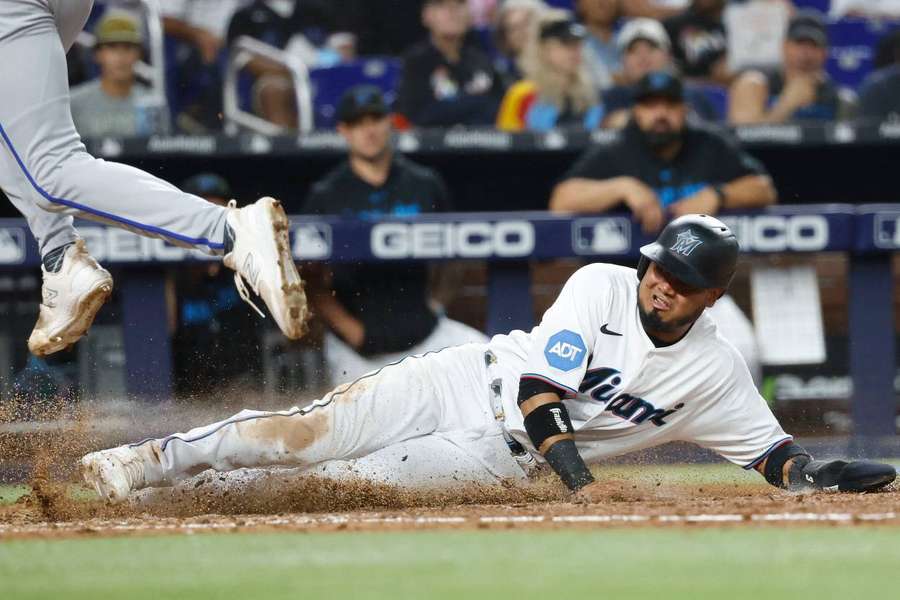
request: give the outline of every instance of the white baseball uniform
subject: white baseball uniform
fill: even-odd
[[[520,377],[539,379],[559,388],[571,417],[577,447],[587,463],[675,440],[697,443],[748,469],[757,464],[772,450],[789,439],[759,395],[738,352],[718,334],[712,321],[704,313],[680,341],[657,349],[642,328],[637,309],[637,279],[635,269],[596,263],[579,270],[571,277],[539,325],[529,333],[521,331],[495,336],[489,343],[463,345],[402,360],[340,387],[306,408],[274,413],[244,411],[228,420],[157,440],[148,440],[131,446],[143,451],[147,484],[167,483],[211,467],[218,470],[275,465],[295,465],[339,477],[348,475],[409,486],[444,486],[466,481],[489,482],[501,479],[525,479],[537,456],[525,431],[517,400]],[[514,457],[509,447],[524,447],[531,452]]]
[[[222,253],[226,209],[185,193],[168,183],[135,168],[94,158],[86,152],[72,121],[65,54],[84,25],[92,5],[92,0],[1,0],[0,5],[0,79],[4,89],[0,102],[0,187],[26,219],[43,254],[78,238],[72,223],[72,215],[105,222],[153,237],[160,237],[178,245],[198,248],[213,253]]]

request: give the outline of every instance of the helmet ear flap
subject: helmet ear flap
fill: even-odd
[[[637,276],[639,280],[642,280],[649,266],[649,259],[645,256],[641,255],[637,268]]]

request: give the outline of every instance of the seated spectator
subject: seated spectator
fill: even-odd
[[[636,101],[631,118],[618,142],[588,150],[555,188],[550,203],[550,210],[574,212],[603,212],[624,204],[648,233],[657,232],[668,218],[692,213],[716,214],[724,209],[743,209],[765,206],[776,201],[776,194],[770,178],[761,163],[742,151],[721,133],[688,124],[683,82],[666,72],[654,72],[644,77],[636,87]]]
[[[636,101],[630,122],[617,142],[589,149],[575,164],[553,191],[549,207],[554,212],[594,213],[605,212],[624,204],[647,233],[658,231],[669,218],[695,213],[714,215],[725,209],[744,209],[764,206],[775,202],[777,195],[770,178],[761,164],[740,149],[722,134],[688,124],[684,91],[680,80],[665,72],[654,72],[643,78],[636,88]],[[728,297],[713,317],[737,335],[729,338],[742,353],[753,373],[760,371],[752,329],[736,304]]]
[[[730,81],[728,69],[726,31],[722,21],[726,0],[692,0],[689,8],[683,12],[666,20],[664,24],[673,45],[673,55],[683,77],[727,85]]]
[[[327,266],[312,264],[306,274],[315,313],[321,316],[330,331],[325,336],[325,357],[334,383],[351,380],[410,354],[417,354],[467,342],[486,341],[486,336],[468,326],[437,314],[429,302],[428,269],[423,263],[335,264]],[[434,171],[418,165],[395,153],[390,145],[391,121],[380,91],[372,86],[359,86],[347,91],[337,107],[338,131],[348,142],[350,158],[314,185],[305,205],[305,213],[344,215],[363,219],[391,215],[408,215],[451,210],[447,187]]]
[[[780,70],[764,72],[757,70],[748,71],[737,78],[731,88],[729,103],[729,121],[734,124],[781,123],[789,121],[831,121],[845,117],[853,107],[852,99],[838,89],[824,69],[828,54],[828,34],[822,17],[814,11],[800,11],[789,22],[783,47],[783,66]]]
[[[165,34],[183,44],[175,54],[177,81],[173,82],[178,91],[179,104],[176,118],[179,128],[190,133],[202,133],[221,129],[222,93],[223,81],[222,76],[225,57],[225,36],[230,19],[237,9],[250,4],[251,0],[166,0],[160,3]]]
[[[547,9],[546,5],[540,0],[506,0],[500,7],[497,13],[494,41],[498,53],[494,62],[497,73],[502,77],[505,88],[512,85],[523,77],[520,65],[521,56],[525,48],[532,21],[538,13]]]
[[[586,32],[583,26],[572,21],[567,10],[547,10],[540,14],[533,25],[521,64],[526,78],[509,89],[502,103],[497,122],[498,128],[508,131],[544,131],[561,126],[579,126],[589,130],[597,129],[603,112],[598,102],[598,96],[582,60],[582,50]]]
[[[100,69],[99,77],[71,89],[71,107],[73,119],[78,131],[83,137],[101,137],[105,136],[124,137],[143,136],[166,132],[168,127],[167,111],[161,99],[154,97],[149,89],[137,82],[134,67],[141,57],[143,42],[139,22],[128,13],[109,13],[99,21],[94,31],[95,37],[94,58]]]
[[[866,79],[860,89],[859,116],[861,118],[881,121],[900,117],[900,29],[883,37],[878,43],[874,65],[875,69]]]
[[[648,18],[658,20],[663,20],[676,15],[686,9],[689,4],[690,0],[621,0],[621,7],[624,15],[631,18]]]
[[[470,22],[466,0],[425,0],[421,19],[430,33],[429,39],[415,46],[404,55],[402,75],[397,98],[397,112],[416,126],[488,125],[494,122],[503,92],[501,79],[496,73],[488,56],[474,45],[464,43]]]
[[[317,49],[314,40],[326,41],[325,31],[330,27],[330,15],[325,7],[309,0],[285,5],[263,0],[255,0],[250,4],[236,11],[229,22],[226,39],[230,48],[239,37],[247,36],[280,50],[284,50],[297,56],[310,67],[321,66],[330,66],[340,61],[340,56],[337,51],[326,48]],[[286,129],[297,129],[298,119],[294,82],[290,73],[283,65],[261,57],[254,57],[245,67],[255,78],[253,88],[253,112],[269,121]]]
[[[670,71],[674,69],[670,40],[663,26],[656,20],[641,18],[629,21],[620,31],[617,37],[617,44],[622,54],[622,71],[618,76],[619,84],[603,92],[603,102],[606,115],[603,125],[607,127],[620,128],[626,124],[629,118],[629,112],[634,102],[634,86],[650,72],[661,71]],[[700,120],[715,121],[718,117],[715,108],[704,94],[690,83],[684,86],[686,102],[692,116]]]
[[[613,85],[613,75],[621,69],[621,58],[620,51],[615,38],[615,27],[622,14],[620,0],[577,0],[575,5],[577,13],[588,32],[585,42],[584,54],[587,67],[595,87],[601,89],[606,89]]]

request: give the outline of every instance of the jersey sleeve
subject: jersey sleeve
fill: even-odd
[[[575,395],[584,376],[595,341],[595,335],[598,330],[597,316],[606,302],[606,296],[609,285],[600,265],[589,265],[578,270],[567,282],[553,304],[545,313],[540,324],[531,331],[531,345],[521,378],[543,381],[558,389],[563,396],[570,397]]]
[[[756,389],[746,365],[734,349],[730,348],[733,366],[730,378],[721,383],[724,392],[712,399],[709,409],[704,411],[701,416],[688,424],[687,435],[682,439],[714,451],[729,461],[746,469],[752,468],[760,463],[775,449],[782,444],[793,439],[791,435],[786,434],[766,403]]]
[[[603,180],[621,175],[622,171],[616,165],[615,156],[612,150],[606,146],[596,146],[589,149],[584,153],[561,179],[563,181],[568,179],[579,178],[598,180]]]

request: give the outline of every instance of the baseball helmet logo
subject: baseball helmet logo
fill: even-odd
[[[703,243],[702,239],[698,237],[691,230],[687,230],[677,234],[675,243],[670,248],[671,252],[679,253],[685,256],[689,256],[697,247]]]

